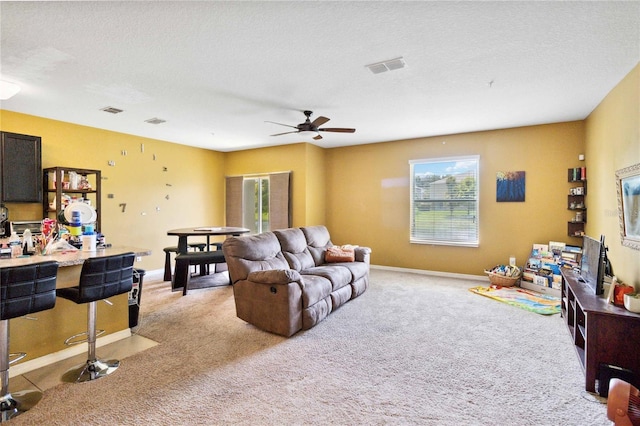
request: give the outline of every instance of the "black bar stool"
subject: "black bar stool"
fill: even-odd
[[[83,264],[78,286],[58,289],[56,295],[79,304],[87,303],[88,319],[88,331],[72,336],[64,342],[70,345],[88,342],[88,358],[86,363],[68,371],[63,376],[63,381],[76,382],[83,382],[98,379],[114,372],[119,366],[119,360],[104,361],[96,359],[96,338],[98,333],[96,329],[97,313],[97,302],[113,296],[131,291],[133,280],[133,265],[135,258],[134,252],[124,254],[86,259]],[[84,335],[88,336],[84,340],[74,341],[74,339]]]
[[[10,267],[0,269],[0,378],[1,382],[0,401],[0,422],[8,420],[32,408],[42,397],[42,392],[31,390],[9,393],[9,365],[25,357],[27,353],[9,354],[9,320],[14,318],[54,308],[56,300],[56,283],[58,267],[58,263],[54,261],[48,261],[29,265]],[[15,356],[14,360],[10,360],[11,356]]]

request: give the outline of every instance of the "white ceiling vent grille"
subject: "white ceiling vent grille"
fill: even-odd
[[[152,118],[144,121],[147,123],[153,124],[157,125],[158,124],[164,123],[167,121],[162,119],[156,118]]]
[[[389,71],[400,69],[405,67],[406,65],[402,57],[389,60],[372,64],[366,66],[372,73],[377,74],[384,72]]]
[[[106,107],[101,109],[102,111],[113,114],[117,114],[123,112],[123,111],[124,110],[113,107]]]

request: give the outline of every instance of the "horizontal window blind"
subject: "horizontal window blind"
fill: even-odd
[[[479,209],[478,180],[479,156],[453,157],[410,161],[411,187],[411,199],[410,242],[415,243],[470,246],[477,246],[479,242]]]

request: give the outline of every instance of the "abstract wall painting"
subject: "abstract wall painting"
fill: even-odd
[[[525,202],[525,191],[526,187],[525,182],[525,171],[509,171],[505,172],[498,172],[496,182],[496,202]]]

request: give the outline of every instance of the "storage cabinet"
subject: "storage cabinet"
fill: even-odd
[[[580,281],[579,275],[570,270],[562,269],[561,314],[568,329],[581,366],[585,374],[585,389],[590,392],[598,392],[602,394],[608,392],[608,383],[597,383],[605,378],[604,370],[608,365],[620,370],[628,370],[640,376],[640,351],[638,351],[638,342],[640,342],[640,315],[633,313],[609,303],[604,297],[595,295],[593,291],[587,284]]]
[[[95,226],[96,231],[101,231],[101,170],[95,170],[64,167],[52,167],[43,170],[43,177],[44,197],[42,197],[43,209],[43,217],[60,220],[66,206],[71,202],[81,201],[86,202],[92,206],[96,211],[97,215]],[[69,179],[77,176],[77,181],[73,182],[74,179]]]
[[[587,187],[586,172],[586,168],[574,168],[568,169],[568,182],[572,184],[568,194],[567,208],[572,212],[573,216],[568,223],[568,236],[573,237],[580,237],[584,236],[584,231],[587,220],[586,197]]]
[[[0,202],[18,202],[22,203],[39,202],[42,198],[41,137],[4,132],[0,132]]]

